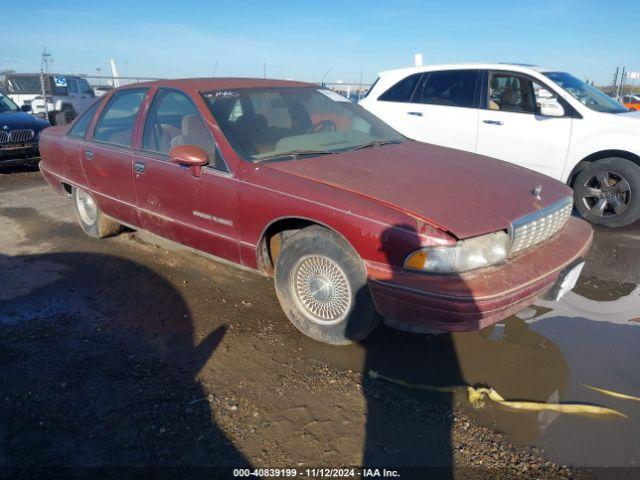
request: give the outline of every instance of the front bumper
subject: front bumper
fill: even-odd
[[[370,262],[366,262],[369,283],[376,308],[391,326],[416,331],[464,331],[477,330],[496,323],[532,304],[536,298],[550,290],[560,278],[562,273],[585,255],[591,244],[593,233],[590,225],[584,221],[571,217],[561,231],[546,242],[509,260],[506,264],[457,275],[436,275],[415,273],[404,271],[391,271],[388,267]]]
[[[0,144],[0,162],[4,162],[16,159],[24,159],[36,157],[39,157],[38,141],[37,140],[21,143],[10,143]]]

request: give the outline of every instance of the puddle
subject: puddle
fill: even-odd
[[[305,343],[305,355],[340,368],[363,372],[372,369],[388,376],[430,385],[487,384],[507,399],[549,402],[578,402],[596,404],[616,409],[627,415],[627,419],[602,419],[549,413],[528,413],[508,411],[489,403],[484,410],[466,410],[481,423],[506,434],[516,442],[542,447],[548,456],[561,463],[582,466],[640,466],[640,403],[611,398],[585,388],[582,383],[632,395],[640,396],[640,300],[640,289],[637,285],[586,278],[559,302],[541,302],[524,312],[523,318],[511,317],[502,323],[478,332],[446,334],[435,336],[410,334],[381,327],[363,344],[335,348],[309,341]],[[468,404],[463,394],[455,398],[465,409]]]

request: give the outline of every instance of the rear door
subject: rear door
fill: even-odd
[[[571,134],[573,112],[570,106],[565,102],[548,86],[529,76],[517,72],[501,71],[488,72],[488,80],[484,93],[485,97],[478,121],[478,130],[477,153],[489,156],[532,169],[555,178],[560,178],[564,167]],[[549,117],[540,114],[540,103],[556,98],[565,108],[565,117]]]
[[[360,103],[370,111],[402,134],[410,138],[414,138],[413,120],[410,116],[413,109],[411,101],[423,75],[422,73],[416,73],[402,79],[387,90],[376,99],[368,97]]]
[[[138,225],[138,215],[136,210],[132,168],[132,142],[134,129],[141,105],[147,93],[147,88],[132,88],[115,92],[99,115],[94,127],[91,142],[83,145],[80,152],[81,160],[89,185],[101,208],[106,214],[131,225]]]
[[[236,226],[237,182],[232,176],[215,143],[212,135],[190,96],[179,90],[168,88],[160,88],[155,95],[147,114],[140,147],[134,154],[134,183],[142,227],[159,235],[226,259],[237,262],[240,258]],[[195,176],[191,169],[171,162],[169,154],[172,148],[181,145],[196,145],[209,153],[210,163],[202,169],[200,176]]]
[[[476,146],[480,83],[481,75],[479,70],[464,69],[466,70],[448,70],[427,72],[423,77],[414,94],[412,101],[408,106],[406,120],[411,125],[407,128],[411,133],[409,137],[427,143],[468,151],[474,151]]]

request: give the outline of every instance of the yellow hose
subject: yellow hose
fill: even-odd
[[[412,384],[403,380],[389,377],[380,374],[374,370],[370,370],[368,374],[370,378],[379,379],[408,388],[444,393],[452,393],[466,389],[467,393],[467,397],[471,406],[477,409],[485,407],[485,398],[487,397],[494,402],[508,408],[520,411],[540,412],[541,411],[552,411],[560,413],[597,416],[611,416],[627,418],[624,414],[616,410],[601,406],[582,404],[557,404],[540,402],[522,401],[507,401],[492,388],[483,387],[475,388],[469,385],[459,386],[436,386],[417,384]],[[610,392],[621,398],[640,399]],[[589,387],[599,391],[603,390],[593,387]]]

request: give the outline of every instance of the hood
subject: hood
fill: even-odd
[[[49,124],[45,121],[25,112],[10,111],[8,112],[0,112],[0,130],[4,130],[8,131],[20,129],[32,129],[35,131],[39,131],[47,127]]]
[[[533,171],[491,158],[442,147],[410,141],[405,143],[368,148],[352,152],[266,164],[271,168],[358,194],[392,207],[444,229],[460,239],[506,229],[513,220],[545,207],[572,194],[571,189],[560,182]],[[538,185],[542,186],[541,200],[537,200],[531,191]]]
[[[640,120],[640,111],[630,111],[628,112],[620,113],[614,115],[625,119],[638,120]]]

